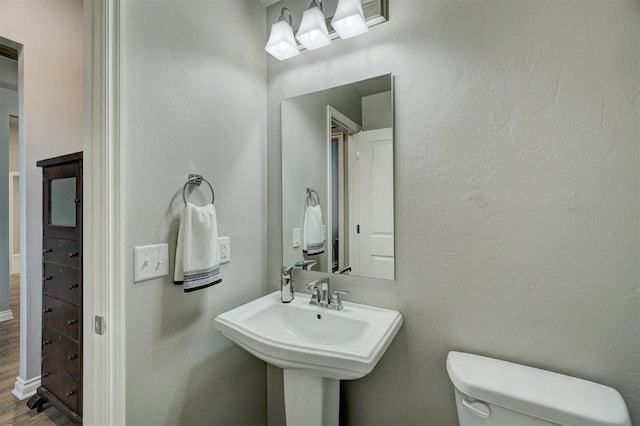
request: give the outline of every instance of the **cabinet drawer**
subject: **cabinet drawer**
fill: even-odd
[[[81,264],[80,247],[79,241],[75,240],[53,239],[48,238],[43,240],[43,261],[79,268]]]
[[[81,328],[80,325],[80,309],[76,306],[59,300],[43,294],[43,302],[42,300],[43,312],[42,321],[44,327],[48,327],[74,339],[79,340]]]
[[[81,390],[81,382],[75,377],[71,376],[50,359],[43,357],[42,370],[42,386],[44,387],[66,405],[74,412],[78,412],[78,395]]]
[[[80,270],[64,266],[48,263],[43,263],[43,292],[48,295],[64,300],[77,305],[81,303],[81,290],[80,285],[81,283]]]
[[[42,352],[43,356],[54,361],[64,370],[77,377],[80,375],[81,368],[80,345],[79,343],[67,337],[62,335],[47,327],[44,326],[42,338]]]

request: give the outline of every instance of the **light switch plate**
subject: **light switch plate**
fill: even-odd
[[[147,280],[168,275],[168,244],[163,244],[134,247],[134,281],[138,282]]]
[[[220,258],[220,264],[229,263],[231,256],[230,239],[229,235],[224,237],[220,237],[218,238]]]
[[[301,241],[301,232],[300,228],[293,228],[293,237],[292,246],[293,248],[297,248],[300,247]]]

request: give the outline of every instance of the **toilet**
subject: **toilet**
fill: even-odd
[[[448,355],[446,365],[449,376],[454,385],[458,418],[460,426],[539,426],[544,425],[609,426],[631,426],[628,410],[620,394],[613,388],[573,377],[491,358],[465,353],[451,351]]]

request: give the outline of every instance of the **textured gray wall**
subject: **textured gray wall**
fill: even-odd
[[[640,423],[640,362],[638,280],[638,108],[640,85],[638,30],[640,5],[637,1],[563,2],[521,1],[422,1],[392,0],[390,22],[371,29],[368,35],[336,42],[331,46],[284,62],[268,59],[268,273],[270,290],[277,287],[281,262],[280,103],[282,99],[390,72],[396,75],[396,281],[390,282],[345,277],[333,278],[335,287],[351,290],[349,300],[399,309],[406,319],[402,329],[372,375],[342,385],[342,420],[344,424],[444,425],[456,423],[453,392],[444,368],[448,350],[468,351],[540,367],[599,382],[620,390],[636,423]],[[279,424],[282,419],[282,391],[278,369],[269,368],[269,424]],[[275,21],[280,4],[268,10],[268,22]],[[307,280],[297,275],[299,289]]]
[[[262,47],[266,30],[265,9],[253,0],[238,1],[189,2],[177,1],[127,1],[122,3],[123,77],[123,116],[125,229],[128,265],[126,299],[127,425],[264,425],[266,418],[266,385],[264,364],[224,337],[214,326],[214,318],[220,313],[263,295],[265,286],[266,254],[266,158],[265,145],[266,123],[266,64]],[[188,295],[168,277],[133,284],[133,246],[168,242],[173,260],[179,215],[183,209],[182,188],[189,173],[200,173],[211,182],[215,191],[219,234],[231,236],[231,262],[222,266],[223,283]],[[204,184],[204,192],[191,194],[190,201],[200,203],[211,198]]]

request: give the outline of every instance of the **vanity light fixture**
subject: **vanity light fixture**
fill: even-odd
[[[302,20],[300,26],[296,35],[296,39],[308,50],[314,50],[329,45],[331,42],[327,28],[326,21],[322,8],[322,0],[312,0],[308,9],[303,12]]]
[[[361,0],[339,0],[336,11],[332,20],[331,21],[331,25],[342,39],[347,39],[359,35],[368,31],[368,27],[365,19]]]
[[[298,55],[300,53],[293,34],[291,13],[288,8],[284,7],[281,11],[281,15],[276,23],[272,25],[271,31],[265,50],[273,56],[281,61]]]
[[[334,15],[326,18],[324,12],[324,4],[322,0],[311,0],[309,7],[303,12],[301,22],[296,32],[292,24],[292,15],[288,8],[283,7],[278,21],[272,25],[271,30],[265,50],[280,61],[299,55],[300,50],[315,50],[331,44],[332,40],[338,38],[347,39],[367,32],[369,27],[388,21],[388,14],[389,0],[337,0],[337,5]],[[271,5],[281,0],[257,0],[266,6]]]

